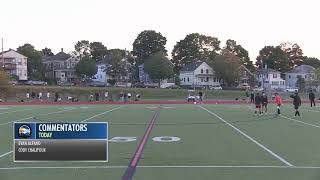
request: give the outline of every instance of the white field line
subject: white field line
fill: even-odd
[[[10,154],[14,152],[12,151],[10,151],[8,152],[1,155],[0,154],[0,158],[1,158]]]
[[[212,115],[216,117],[229,126],[242,135],[260,147],[279,160],[288,166],[293,166],[292,164],[287,161],[283,158],[278,155],[263,145],[248,135],[239,129],[222,118],[213,112],[201,106],[198,106],[201,108],[206,111]]]
[[[81,121],[81,122],[85,122],[99,116],[109,113],[113,111],[124,107],[125,106],[120,106],[118,107],[117,107],[107,111],[101,113],[90,117]]]
[[[7,114],[17,112],[21,112],[26,111],[33,110],[41,108],[40,106],[39,108],[25,109],[17,110],[13,111],[1,112],[0,115],[3,114]],[[43,107],[42,106],[42,108],[43,108]]]
[[[271,168],[282,169],[320,169],[320,167],[318,166],[242,166],[244,165],[236,166],[224,166],[226,165],[218,166],[211,166],[207,165],[209,166],[137,166],[137,168],[215,168],[238,169],[242,168],[245,169],[250,169],[248,168],[255,169]],[[14,170],[33,169],[124,169],[128,167],[126,166],[32,166],[28,167],[24,166],[25,167],[0,167],[0,170]]]
[[[4,123],[1,123],[0,126],[10,124],[14,122],[18,122],[29,119],[33,118],[36,116],[32,116],[28,117],[12,121]],[[75,109],[66,109],[68,110],[64,110],[52,112],[44,114],[37,115],[39,116],[46,115],[59,114],[60,113],[70,111]]]
[[[302,121],[287,117],[287,116],[282,115],[280,116],[291,121],[293,121],[304,124],[310,126],[318,128],[320,128],[320,126],[314,124],[308,123]]]
[[[319,114],[320,111],[316,110],[309,109],[305,108],[300,108],[303,110],[311,112],[318,112]]]

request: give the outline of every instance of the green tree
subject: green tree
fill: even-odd
[[[175,67],[175,72],[178,72],[183,67],[187,64],[198,60],[205,61],[209,62],[207,61],[214,59],[220,49],[220,42],[217,38],[200,34],[196,33],[191,33],[193,34],[188,34],[184,39],[178,42],[177,43],[174,47],[173,51],[172,52],[172,62],[174,63]]]
[[[302,60],[303,60],[302,64],[307,65],[313,66],[315,68],[319,68],[320,66],[320,60],[318,59],[317,58],[304,56],[303,58],[302,56]]]
[[[44,71],[42,61],[42,53],[36,50],[35,49],[33,45],[29,44],[24,44],[24,45],[17,48],[17,52],[27,57],[28,58],[27,65],[27,69],[29,78],[35,80],[43,80],[44,78]]]
[[[295,43],[296,44],[293,44],[289,42],[285,42],[280,44],[280,48],[287,54],[289,61],[289,69],[292,69],[293,67],[301,65],[303,62],[303,52],[299,45]]]
[[[106,47],[100,42],[91,42],[90,45],[90,53],[92,58],[96,61],[98,61],[104,58],[107,53],[107,47]]]
[[[260,50],[259,55],[256,60],[256,66],[260,69],[265,67],[266,64],[268,68],[269,68],[277,70],[283,73],[284,73],[291,69],[290,68],[289,62],[290,62],[286,53],[278,46],[274,47],[275,46],[267,46]]]
[[[112,50],[108,50],[107,53],[105,60],[106,60],[106,73],[110,76],[111,76],[117,81],[119,81],[121,76],[126,76],[128,73],[128,68],[129,64],[127,63],[126,56],[127,51],[120,49],[110,49]]]
[[[46,47],[47,48],[42,49],[42,55],[45,56],[53,56],[54,54],[51,49]]]
[[[231,86],[236,85],[236,81],[240,78],[240,70],[239,68],[241,64],[240,59],[239,57],[238,57],[226,50],[223,50],[220,55],[217,55],[215,59],[212,63],[211,65],[214,69],[215,73],[218,78],[223,80],[225,86]]]
[[[237,44],[235,40],[228,39],[226,42],[226,47],[225,45],[224,49],[227,50],[232,53],[238,57],[239,57],[241,64],[243,64],[246,68],[252,72],[255,72],[255,68],[252,61],[250,61],[249,55],[247,50],[242,47],[242,46]]]
[[[12,85],[9,82],[10,78],[7,73],[2,70],[0,70],[0,93],[1,97],[2,97],[6,100],[9,95],[13,89]]]
[[[160,52],[159,52],[154,55],[147,58],[144,64],[144,71],[149,74],[150,78],[157,81],[160,88],[160,84],[162,80],[173,77],[174,74],[173,69],[173,65],[170,61],[165,55],[164,53]]]
[[[88,56],[84,56],[77,64],[75,70],[76,68],[76,74],[81,77],[84,78],[91,77],[95,75],[97,73],[96,64],[95,60],[94,60]]]
[[[300,76],[299,75],[296,83],[296,85],[299,89],[299,91],[303,91],[305,89],[306,83],[305,79]]]
[[[150,56],[158,52],[167,53],[167,51],[165,47],[167,40],[160,32],[157,32],[153,30],[146,30],[141,32],[135,40],[133,44],[133,49],[132,54],[136,57],[136,61],[137,65],[144,63],[144,60]]]
[[[90,54],[90,44],[88,40],[82,40],[78,41],[75,45],[75,53],[73,53],[81,59],[86,56],[89,56]]]
[[[316,69],[315,68],[314,74],[315,72],[315,79],[320,80],[320,67]]]

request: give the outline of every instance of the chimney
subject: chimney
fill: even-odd
[[[61,48],[61,52],[63,52],[63,48]]]

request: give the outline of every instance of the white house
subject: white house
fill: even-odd
[[[264,68],[266,69],[259,70],[257,74],[258,74],[258,81],[264,89],[271,90],[285,89],[285,80],[281,78],[281,74],[280,72],[273,69],[268,68]]]
[[[27,68],[27,57],[11,49],[0,54],[0,66],[10,75],[14,75],[18,77],[18,80],[26,80],[28,79]]]
[[[296,67],[290,71],[286,73],[286,86],[290,88],[297,88],[297,86],[296,84],[299,76],[305,80],[306,81],[314,80],[315,76],[314,69],[315,71],[315,68],[311,66],[307,65],[301,65]]]
[[[108,73],[107,70],[108,63],[106,63],[110,60],[109,58],[111,57],[105,57],[105,58],[96,63],[97,72],[92,79],[94,81],[99,82],[108,83],[108,80],[115,79],[117,80],[117,85],[123,85],[129,82],[131,76],[132,76],[131,72],[128,72],[128,74],[124,76],[122,75],[113,75]],[[123,59],[124,62],[125,60],[127,64],[127,68],[129,68],[130,64],[128,63],[126,59]]]
[[[99,62],[96,64],[97,72],[96,74],[95,74],[93,79],[92,80],[94,81],[107,83],[106,65],[106,63]]]
[[[195,85],[200,86],[209,86],[213,85],[220,84],[218,80],[215,76],[214,70],[210,67],[207,63],[198,61],[199,62],[196,62],[190,63],[184,66],[180,72],[180,85],[185,86],[191,86]]]

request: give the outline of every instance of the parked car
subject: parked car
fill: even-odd
[[[145,84],[146,88],[158,88],[158,83],[145,83],[144,86]]]
[[[134,84],[133,83],[132,87],[137,88],[145,88],[147,87],[143,84],[145,83],[139,83],[141,82]]]
[[[29,85],[39,85],[46,86],[47,84],[47,82],[35,80],[30,80],[28,81],[24,84]]]
[[[252,90],[255,91],[263,91],[265,90],[261,87],[256,87]]]
[[[88,86],[97,87],[106,87],[107,85],[107,83],[103,82],[95,81],[94,81],[87,83]]]
[[[300,90],[297,88],[287,88],[286,87],[285,92],[298,92]]]
[[[250,89],[250,86],[247,84],[242,84],[238,86],[238,88],[243,89]]]
[[[172,85],[165,88],[167,89],[180,89],[180,86],[178,86],[174,84],[175,85]]]
[[[12,80],[13,81],[9,81],[9,84],[13,85],[17,85],[18,83],[18,81]]]
[[[175,83],[164,83],[160,85],[160,88],[165,88],[169,87],[173,85],[175,85]]]
[[[209,86],[209,89],[212,90],[222,90],[222,87],[219,85],[212,85],[214,86]]]
[[[192,86],[189,88],[193,89],[197,89],[202,90],[200,89],[205,89],[205,86],[199,85],[191,85]]]

